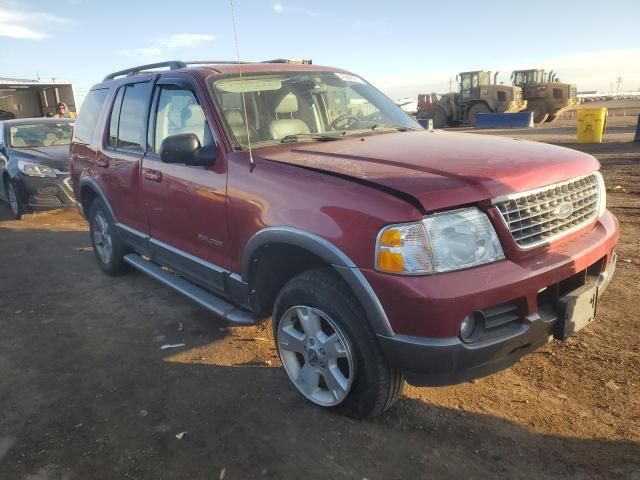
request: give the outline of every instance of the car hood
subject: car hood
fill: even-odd
[[[57,146],[11,149],[9,157],[11,161],[16,161],[21,160],[26,162],[40,164],[64,172],[69,172],[69,145],[57,145]]]
[[[540,187],[590,173],[599,168],[599,163],[594,157],[575,150],[540,143],[493,136],[437,131],[399,132],[366,136],[356,136],[328,142],[305,143],[285,146],[257,149],[255,154],[265,159],[294,165],[352,178],[409,195],[418,200],[425,211],[472,203],[495,198],[504,195]]]

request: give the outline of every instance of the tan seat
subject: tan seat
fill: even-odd
[[[310,134],[309,126],[303,121],[299,119],[293,118],[293,114],[298,111],[298,102],[297,98],[293,93],[289,93],[280,101],[275,110],[276,119],[271,122],[269,129],[272,138],[278,140],[290,135],[301,134]],[[279,115],[287,115],[291,118],[279,118]]]
[[[231,130],[233,135],[238,142],[242,144],[247,143],[247,131],[242,113],[236,109],[229,109],[224,111],[224,114],[228,125]]]

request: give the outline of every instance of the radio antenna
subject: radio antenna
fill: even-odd
[[[252,173],[255,167],[255,162],[252,153],[251,141],[247,118],[247,112],[242,72],[242,65],[240,59],[238,43],[238,38],[235,15],[233,0],[230,0],[233,27],[235,40],[236,54],[240,78],[241,94],[244,117],[249,154],[250,167],[250,171]]]

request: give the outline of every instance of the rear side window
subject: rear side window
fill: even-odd
[[[149,82],[132,84],[120,89],[112,107],[108,143],[113,148],[140,152],[144,151],[143,141],[146,136],[146,118],[151,86]]]
[[[74,140],[79,143],[90,144],[94,131],[97,125],[101,111],[109,90],[107,89],[96,89],[89,92],[84,101],[76,120]]]

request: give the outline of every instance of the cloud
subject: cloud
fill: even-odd
[[[311,9],[303,7],[293,6],[289,6],[285,7],[283,3],[277,3],[272,6],[273,11],[278,14],[288,13],[305,15],[311,17],[321,17],[326,15]]]
[[[182,48],[194,48],[203,43],[210,42],[215,40],[215,36],[207,34],[191,34],[184,33],[180,34],[175,34],[165,37],[159,37],[152,41],[146,46],[137,48],[120,50],[118,54],[131,57],[161,57],[166,50]]]
[[[0,8],[0,37],[5,37],[23,40],[41,40],[49,37],[49,35],[42,31],[40,27],[44,25],[54,23],[59,24],[68,23],[68,20],[58,16],[49,14],[45,12],[16,10],[12,9]]]

